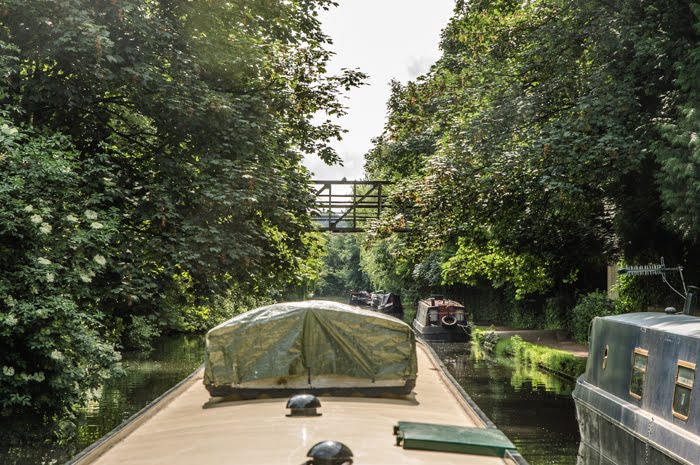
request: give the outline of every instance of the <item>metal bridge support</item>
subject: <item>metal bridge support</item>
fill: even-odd
[[[315,180],[311,182],[315,192],[316,201],[311,215],[318,226],[318,230],[336,232],[364,232],[368,220],[379,219],[386,202],[386,193],[382,186],[393,184],[388,181],[351,181]]]

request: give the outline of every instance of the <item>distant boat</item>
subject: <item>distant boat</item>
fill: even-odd
[[[356,306],[369,306],[371,298],[369,292],[365,291],[352,291],[350,295],[349,304]]]
[[[383,291],[377,291],[370,293],[366,291],[352,291],[350,297],[349,304],[362,307],[368,306],[382,313],[401,319],[403,319],[404,311],[400,296],[393,293],[386,293]]]
[[[408,463],[416,465],[452,465],[470,463],[484,465],[528,465],[510,441],[499,431],[456,383],[428,346],[417,342],[408,324],[376,312],[325,300],[271,305],[243,314],[211,330],[207,335],[205,367],[71,461],[70,465],[105,465],[165,463],[175,465],[239,463],[253,465],[284,464],[329,465],[383,465]]]
[[[402,320],[404,313],[403,306],[399,295],[392,293],[388,293],[384,294],[380,294],[376,308],[379,312],[396,317]]]
[[[383,290],[377,290],[370,293],[369,305],[374,308],[377,309],[381,301],[382,297],[386,292]]]
[[[691,315],[647,312],[627,314],[594,319],[591,325],[588,358],[586,371],[578,380],[573,394],[581,433],[579,464],[634,465],[700,465],[700,400],[698,396],[697,366],[700,361],[700,318]]]
[[[460,342],[469,341],[471,337],[471,330],[468,324],[468,315],[464,306],[458,302],[447,299],[443,296],[437,295],[424,300],[419,301],[415,318],[413,322],[413,327],[417,334],[427,341],[435,341]]]

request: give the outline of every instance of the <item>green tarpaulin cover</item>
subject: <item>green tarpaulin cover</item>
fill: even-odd
[[[395,318],[379,313],[329,301],[306,301],[271,305],[253,310],[235,317],[209,331],[206,338],[206,354],[204,384],[213,396],[237,394],[247,397],[266,395],[285,395],[291,391],[308,391],[340,395],[358,392],[370,395],[389,393],[407,394],[415,384],[417,365],[414,333],[409,325]]]

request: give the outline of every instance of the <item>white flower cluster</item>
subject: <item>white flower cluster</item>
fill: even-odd
[[[15,372],[14,368],[13,367],[3,366],[3,373],[4,375],[9,377],[14,376]]]
[[[52,232],[52,227],[49,223],[45,222],[42,216],[38,214],[34,214],[30,217],[30,221],[35,224],[40,224],[39,231],[43,234],[48,234]],[[24,211],[29,212],[35,211],[33,205],[27,205],[24,209]]]
[[[44,257],[39,257],[37,260],[38,263],[45,266],[51,265],[52,263],[50,260]]]
[[[51,352],[50,357],[51,359],[56,360],[62,360],[64,356],[63,356],[62,352],[56,349],[55,349]]]
[[[11,135],[18,133],[18,129],[16,127],[12,127],[4,123],[0,126],[0,131],[1,131],[6,134]]]
[[[84,273],[80,273],[80,278],[83,282],[88,283],[90,283],[95,275],[94,271],[90,270],[88,270],[88,271]]]
[[[95,255],[93,259],[98,265],[103,266],[106,264],[106,260],[104,256],[97,254],[99,255]]]
[[[84,213],[85,217],[90,220],[96,220],[98,216],[97,213],[91,210],[86,210]]]

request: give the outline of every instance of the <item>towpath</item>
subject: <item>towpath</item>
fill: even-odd
[[[519,330],[503,327],[495,327],[495,331],[500,337],[505,338],[517,335],[527,342],[544,346],[572,353],[575,357],[588,357],[588,346],[579,344],[567,338],[565,332],[561,330]],[[487,327],[481,327],[486,330],[490,329]]]

